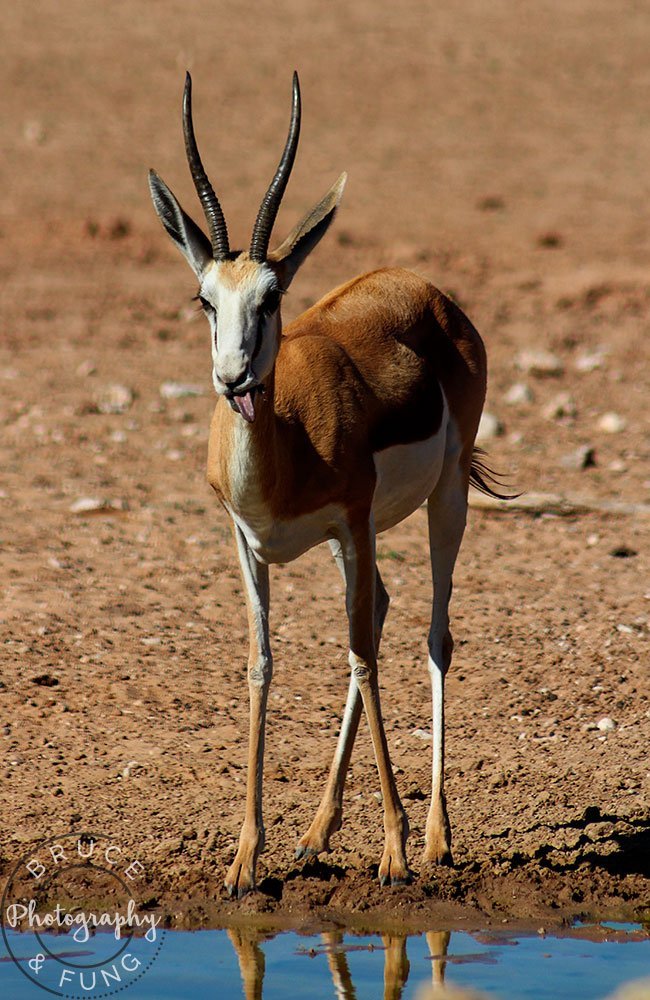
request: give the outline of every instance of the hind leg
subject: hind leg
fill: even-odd
[[[329,849],[329,841],[332,834],[340,829],[342,818],[342,804],[345,781],[362,709],[362,700],[353,674],[350,680],[344,713],[336,749],[325,788],[312,824],[306,834],[299,840],[296,851],[296,858],[313,856]],[[389,607],[389,597],[377,568],[375,594],[375,641],[378,654],[384,621]],[[342,551],[339,541],[331,540],[330,546],[337,565],[345,582],[345,569]]]
[[[432,798],[427,820],[424,859],[436,863],[451,863],[451,833],[444,792],[444,680],[452,659],[453,642],[449,626],[448,609],[452,591],[452,577],[466,522],[467,502],[467,488],[465,479],[456,459],[444,468],[438,486],[428,501],[428,512],[430,551],[434,592],[431,623],[428,641],[429,656],[428,663],[432,689],[433,735],[432,744]]]

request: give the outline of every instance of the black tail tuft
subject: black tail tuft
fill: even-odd
[[[470,483],[480,492],[496,499],[511,500],[521,497],[522,493],[502,493],[493,487],[509,489],[509,484],[502,481],[501,475],[490,468],[485,459],[486,454],[482,448],[474,447],[470,475]]]

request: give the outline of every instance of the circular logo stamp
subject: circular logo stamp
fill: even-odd
[[[41,842],[11,870],[2,899],[2,933],[9,956],[24,975],[43,991],[73,1000],[83,997],[93,1000],[114,996],[140,981],[157,958],[164,940],[160,916],[147,909],[146,872],[144,865],[108,836],[71,832]]]

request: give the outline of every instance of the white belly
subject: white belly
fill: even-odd
[[[312,547],[330,538],[341,538],[348,528],[343,505],[331,504],[289,521],[275,520],[265,503],[256,480],[255,469],[247,466],[249,455],[244,447],[234,453],[237,457],[231,469],[232,505],[226,504],[229,513],[242,532],[256,559],[264,563],[290,562]],[[432,494],[440,476],[447,446],[448,410],[445,402],[441,424],[436,434],[427,439],[411,444],[391,447],[373,454],[377,478],[372,509],[376,531],[381,532],[400,522],[418,508]]]
[[[424,503],[434,490],[439,479],[445,454],[447,431],[447,417],[446,409],[441,426],[436,434],[429,438],[412,444],[395,446],[376,453],[374,457],[377,479],[373,503],[373,509],[376,531],[381,532],[399,523]]]

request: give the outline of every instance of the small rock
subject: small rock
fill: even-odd
[[[41,122],[37,120],[30,120],[25,123],[23,130],[23,135],[26,142],[32,145],[40,145],[44,143],[46,139],[46,132]]]
[[[622,432],[627,427],[627,421],[620,415],[614,412],[607,412],[601,416],[598,422],[599,429],[607,433],[613,434]]]
[[[414,729],[411,734],[413,736],[419,739],[425,740],[429,740],[432,738],[432,734],[430,732],[423,729]]]
[[[588,373],[600,368],[604,360],[604,356],[602,352],[595,352],[593,353],[583,353],[576,358],[574,365],[576,371],[582,373]]]
[[[97,369],[95,363],[88,359],[79,364],[76,370],[77,377],[87,377],[96,373]]]
[[[132,761],[129,761],[122,771],[122,776],[126,778],[130,777],[134,771],[142,769],[143,765],[133,759]]]
[[[204,396],[205,392],[202,386],[172,381],[164,381],[159,388],[159,392],[162,398],[167,399],[176,399],[189,397]]]
[[[548,420],[553,420],[568,417],[575,417],[577,411],[575,401],[568,392],[562,392],[553,397],[546,406],[542,409],[542,416]]]
[[[527,384],[521,383],[514,383],[504,395],[503,401],[509,405],[520,405],[533,402],[534,398],[533,392]]]
[[[88,514],[92,514],[113,513],[117,511],[123,511],[129,509],[126,501],[119,499],[104,499],[93,497],[82,497],[73,502],[69,508],[70,513],[79,515]]]
[[[105,414],[110,414],[123,413],[131,407],[134,399],[134,394],[132,390],[126,386],[119,384],[114,384],[103,387],[97,395],[96,399],[98,411]]]
[[[599,543],[600,539],[599,535],[595,533],[592,533],[587,536],[586,541],[586,545],[589,547],[594,547]]]
[[[596,465],[595,449],[592,447],[584,445],[562,457],[561,464],[564,468],[571,469],[578,469],[580,470],[592,467]]]
[[[56,677],[48,673],[44,673],[31,678],[32,682],[33,683],[39,686],[46,687],[54,687],[59,685],[59,679]]]
[[[596,724],[598,729],[603,732],[609,732],[615,730],[616,724],[612,718],[608,717],[603,717]]]
[[[515,361],[516,367],[523,371],[538,377],[553,376],[561,375],[564,371],[564,365],[560,358],[550,352],[542,350],[522,350],[517,355]]]
[[[494,438],[504,433],[504,427],[501,421],[493,414],[484,411],[481,417],[476,439],[477,444]]]

